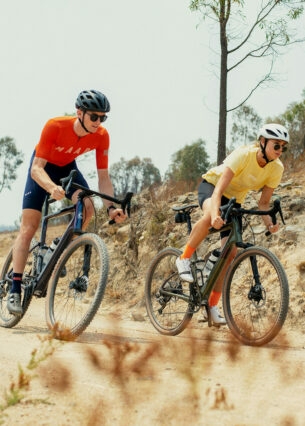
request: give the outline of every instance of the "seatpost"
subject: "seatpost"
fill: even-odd
[[[192,230],[191,217],[191,215],[189,211],[187,212],[185,212],[186,219],[188,231],[188,234],[190,234]]]

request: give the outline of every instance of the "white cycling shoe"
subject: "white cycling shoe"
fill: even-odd
[[[191,283],[193,283],[194,280],[193,277],[191,270],[190,263],[190,259],[186,258],[185,259],[181,259],[179,256],[176,260],[176,264],[179,275],[182,280]]]
[[[212,306],[214,307],[210,307],[210,314],[212,325],[217,326],[226,325],[226,321],[224,317],[221,316],[219,310],[217,306]],[[207,314],[206,312],[206,308],[203,308],[202,312],[203,314],[203,319],[199,321],[203,322],[207,322],[208,320]]]

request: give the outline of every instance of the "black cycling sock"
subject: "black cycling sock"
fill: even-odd
[[[21,292],[22,274],[23,273],[13,273],[13,280],[12,287],[10,292],[12,293],[16,293],[20,294]]]

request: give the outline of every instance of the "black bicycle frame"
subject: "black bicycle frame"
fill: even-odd
[[[77,201],[76,205],[66,207],[57,212],[51,214],[47,214],[48,208],[53,201],[49,199],[48,195],[45,202],[46,204],[44,214],[41,226],[40,247],[44,246],[46,242],[46,236],[48,224],[49,220],[62,216],[66,215],[70,212],[74,212],[74,216],[70,222],[66,230],[62,236],[53,253],[49,261],[45,267],[34,280],[33,291],[40,292],[37,294],[39,297],[39,293],[44,294],[46,290],[48,281],[50,277],[58,259],[63,250],[69,243],[71,241],[74,234],[80,231],[75,232],[75,224],[77,217],[75,213],[78,207],[79,211],[81,211],[80,204],[82,208],[83,206],[81,199]]]
[[[59,257],[63,250],[69,243],[72,239],[73,235],[82,233],[83,215],[84,206],[83,199],[88,196],[96,195],[102,198],[120,205],[123,211],[126,209],[128,216],[130,215],[130,204],[133,194],[132,192],[128,192],[123,200],[120,200],[111,196],[91,190],[83,186],[73,182],[73,178],[77,172],[76,170],[72,170],[68,177],[61,179],[62,186],[65,190],[66,194],[71,186],[77,190],[81,190],[78,195],[77,201],[75,205],[64,208],[59,211],[52,214],[48,214],[49,205],[56,200],[51,200],[49,195],[46,197],[41,227],[40,248],[45,246],[48,221],[53,218],[63,216],[70,212],[74,212],[74,215],[67,228],[56,247],[49,261],[45,267],[33,281],[33,286],[32,290],[38,297],[45,294],[47,287],[48,281]],[[112,219],[109,223],[112,224],[116,222]]]

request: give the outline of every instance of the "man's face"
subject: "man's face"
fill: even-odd
[[[91,133],[95,133],[99,127],[101,123],[105,121],[107,119],[107,115],[104,113],[88,111],[81,111],[82,117],[78,117],[82,119],[85,126]]]

